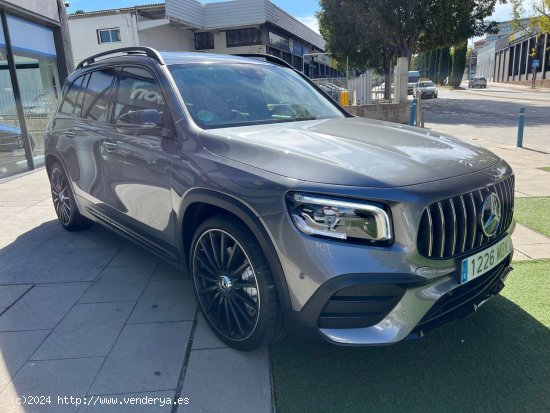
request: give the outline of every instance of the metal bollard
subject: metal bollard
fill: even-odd
[[[517,143],[517,147],[522,148],[523,148],[523,139],[525,120],[525,112],[526,108],[524,107],[520,107],[519,113],[518,126]]]
[[[413,98],[411,106],[410,117],[410,126],[415,126],[416,114],[417,106],[417,102],[416,98]]]

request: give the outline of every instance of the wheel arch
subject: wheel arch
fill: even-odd
[[[218,214],[228,214],[234,217],[249,229],[258,241],[264,253],[273,272],[279,300],[283,314],[291,307],[290,295],[282,267],[277,253],[267,230],[259,217],[245,204],[229,195],[206,189],[196,189],[186,194],[178,215],[178,244],[180,248],[180,260],[183,272],[188,272],[188,259],[192,240],[197,228],[205,219]]]

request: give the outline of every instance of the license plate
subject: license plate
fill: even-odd
[[[462,260],[461,273],[461,282],[462,284],[467,282],[486,273],[494,268],[506,258],[511,253],[513,248],[511,238],[509,235],[489,248]]]

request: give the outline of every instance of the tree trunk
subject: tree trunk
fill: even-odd
[[[439,74],[438,83],[440,84],[444,84],[445,79],[449,76],[450,64],[450,60],[451,58],[450,53],[450,49],[448,48],[444,48],[442,49],[441,49],[439,65],[439,70],[438,68]]]
[[[452,60],[452,70],[450,82],[451,86],[456,87],[460,87],[464,73],[466,63],[467,45],[465,44],[455,48],[454,53]]]
[[[385,82],[384,99],[387,100],[391,100],[391,91],[392,87],[391,76],[391,57],[384,53],[383,58],[383,66],[385,78]]]

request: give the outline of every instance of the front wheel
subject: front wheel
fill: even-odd
[[[190,273],[193,279],[196,297],[202,313],[209,326],[222,341],[237,350],[251,350],[263,345],[269,345],[279,336],[282,326],[276,289],[272,273],[264,253],[254,235],[238,221],[228,215],[217,215],[203,222],[195,233],[190,252]]]

